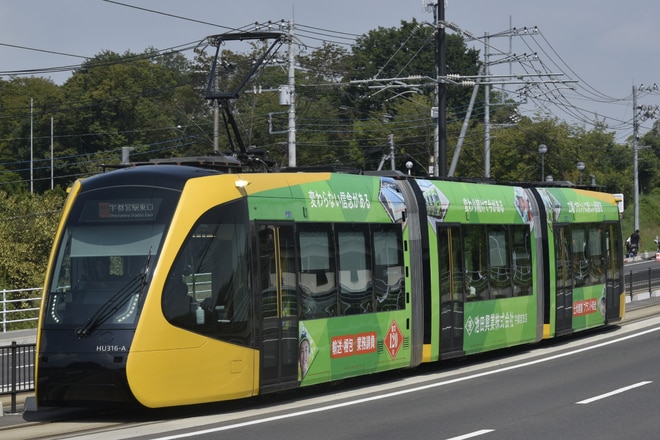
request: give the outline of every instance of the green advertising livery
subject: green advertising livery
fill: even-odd
[[[619,213],[612,195],[567,187],[513,186],[413,178],[409,176],[314,173],[229,174],[195,167],[160,165],[123,168],[78,181],[72,186],[55,240],[46,279],[38,340],[37,403],[47,406],[136,403],[150,408],[236,399],[448,359],[537,341],[617,322],[622,318],[624,296],[622,278],[623,255]]]

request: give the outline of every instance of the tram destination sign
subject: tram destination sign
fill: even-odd
[[[112,221],[147,221],[155,219],[160,203],[160,199],[121,199],[112,201],[96,200],[91,200],[86,203],[81,215],[81,221],[85,222]]]

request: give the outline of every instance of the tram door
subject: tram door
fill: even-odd
[[[297,311],[298,307],[295,277],[295,252],[293,226],[282,224],[278,225],[258,225],[259,269],[259,281],[261,312],[261,372],[260,379],[261,387],[285,386],[286,382],[297,381],[298,375],[298,322]]]
[[[572,255],[572,235],[569,225],[554,226],[555,248],[556,276],[556,286],[555,329],[557,335],[568,333],[572,330],[572,326],[573,306],[572,308],[573,296]]]
[[[438,272],[440,279],[440,348],[441,356],[448,357],[459,355],[463,352],[463,345],[464,285],[464,274],[459,226],[443,226],[437,223],[438,247]]]
[[[621,275],[618,269],[621,265],[622,252],[620,234],[617,233],[617,224],[607,224],[605,228],[604,240],[605,238],[606,259],[607,263],[606,268],[606,320],[619,318],[620,314],[620,297],[623,287],[621,283]]]

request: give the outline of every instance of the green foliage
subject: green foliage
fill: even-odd
[[[9,194],[0,190],[0,288],[7,289],[17,289],[29,287],[37,287],[43,285],[46,267],[61,210],[65,196],[62,190],[58,189],[39,195],[21,193]]]
[[[104,52],[88,62],[63,85],[67,98],[77,106],[65,115],[62,119],[68,133],[73,134],[86,133],[78,148],[79,152],[88,154],[147,143],[154,143],[171,138],[176,126],[171,109],[171,103],[174,98],[176,87],[187,82],[186,71],[172,70],[171,66],[186,66],[184,62],[177,63],[169,57],[164,64],[154,63],[147,59],[128,52],[122,56],[111,52]]]
[[[49,80],[40,78],[13,78],[8,81],[0,81],[0,181],[3,185],[2,189],[14,191],[26,190],[30,188],[30,177],[28,172],[15,170],[28,170],[31,153],[34,157],[33,168],[33,182],[38,190],[46,188],[48,172],[48,164],[50,156],[50,143],[51,117],[61,109],[63,98],[62,89]]]

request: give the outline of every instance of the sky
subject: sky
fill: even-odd
[[[74,65],[105,50],[141,52],[150,47],[161,49],[186,45],[212,35],[260,22],[294,21],[302,42],[311,46],[320,45],[322,39],[344,44],[352,42],[356,36],[380,27],[399,27],[402,20],[434,23],[434,14],[425,5],[436,0],[299,0],[295,1],[269,0],[125,0],[115,1],[93,0],[0,0],[0,77],[8,79],[8,73]],[[508,55],[536,54],[547,72],[561,74],[552,78],[574,82],[552,85],[559,90],[545,95],[546,105],[538,106],[538,101],[521,105],[521,113],[529,117],[540,111],[591,130],[594,121],[602,120],[617,133],[617,142],[624,142],[632,133],[632,92],[635,87],[639,105],[660,105],[659,91],[645,93],[645,87],[660,83],[660,3],[654,0],[631,0],[624,2],[609,0],[556,0],[549,2],[525,0],[445,0],[445,20],[479,39],[467,41],[469,46],[485,51],[484,36],[489,35],[491,61],[501,60]],[[491,67],[491,74],[526,73],[521,66],[502,63]],[[512,28],[533,30],[536,26],[540,32],[528,36],[508,37]],[[58,85],[65,81],[71,72],[36,74],[52,78]],[[575,107],[570,110],[552,107],[552,101],[566,98]],[[524,97],[515,94],[521,85],[505,85],[511,97],[524,103]],[[641,121],[640,134],[651,127],[653,119]]]

